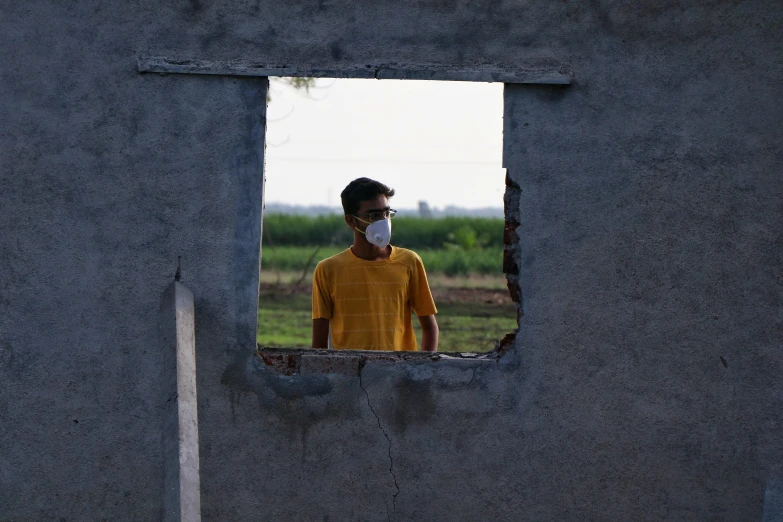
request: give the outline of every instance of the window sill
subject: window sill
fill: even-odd
[[[357,375],[368,361],[383,361],[391,363],[408,362],[469,361],[493,361],[503,356],[513,344],[514,334],[510,334],[499,342],[497,347],[491,352],[472,353],[468,352],[372,351],[277,348],[270,348],[258,345],[257,354],[267,368],[274,370],[285,375],[305,374],[321,374],[330,373],[350,375]]]

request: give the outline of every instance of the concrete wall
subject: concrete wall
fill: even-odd
[[[677,2],[302,2],[127,2],[113,6],[96,0],[66,7],[55,2],[3,3],[0,34],[0,60],[0,448],[0,520],[157,519],[163,514],[161,337],[158,310],[180,258],[183,282],[195,293],[202,501],[205,520],[351,520],[692,519],[758,520],[781,485],[783,227],[780,84],[783,73],[780,3],[708,1],[693,7]],[[514,253],[525,312],[514,348],[497,361],[368,361],[353,372],[280,374],[254,355],[255,306],[261,211],[265,80],[252,78],[140,75],[135,66],[138,54],[190,59],[257,61],[264,64],[346,68],[382,64],[524,67],[567,64],[575,74],[571,87],[506,86],[504,163],[510,174],[509,218],[519,223]]]

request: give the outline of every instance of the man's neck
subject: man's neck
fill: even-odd
[[[378,261],[387,259],[391,256],[392,247],[389,245],[382,249],[366,241],[363,237],[355,239],[351,249],[355,256],[368,261]]]

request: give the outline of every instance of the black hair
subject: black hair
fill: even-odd
[[[395,195],[395,191],[383,183],[364,177],[356,179],[349,183],[341,193],[341,200],[345,215],[352,215],[359,211],[361,201],[373,199],[380,195],[390,198]]]

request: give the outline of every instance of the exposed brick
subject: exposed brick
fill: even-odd
[[[262,358],[266,366],[270,366],[279,372],[287,375],[291,375],[298,372],[300,364],[300,355],[297,353],[284,354],[280,353],[270,353],[266,351],[257,351],[258,355]]]
[[[521,291],[519,287],[518,283],[507,279],[507,285],[510,295],[512,299],[515,303],[521,303]]]
[[[506,219],[504,227],[504,245],[513,245],[517,243],[519,239],[518,235],[516,231],[520,224],[516,220],[510,219]]]
[[[331,373],[350,375],[357,375],[363,365],[368,361],[382,361],[393,363],[408,361],[428,361],[434,363],[443,359],[462,359],[471,360],[491,358],[492,354],[487,353],[475,354],[449,353],[451,354],[422,352],[418,351],[380,352],[302,349],[270,348],[258,346],[257,354],[268,368],[285,375]]]
[[[519,269],[515,259],[514,251],[507,248],[504,252],[503,257],[503,265],[502,269],[505,274],[514,275],[519,275]]]
[[[501,356],[508,352],[511,347],[513,347],[516,339],[516,333],[509,333],[500,340],[497,345],[495,352],[499,356]]]

